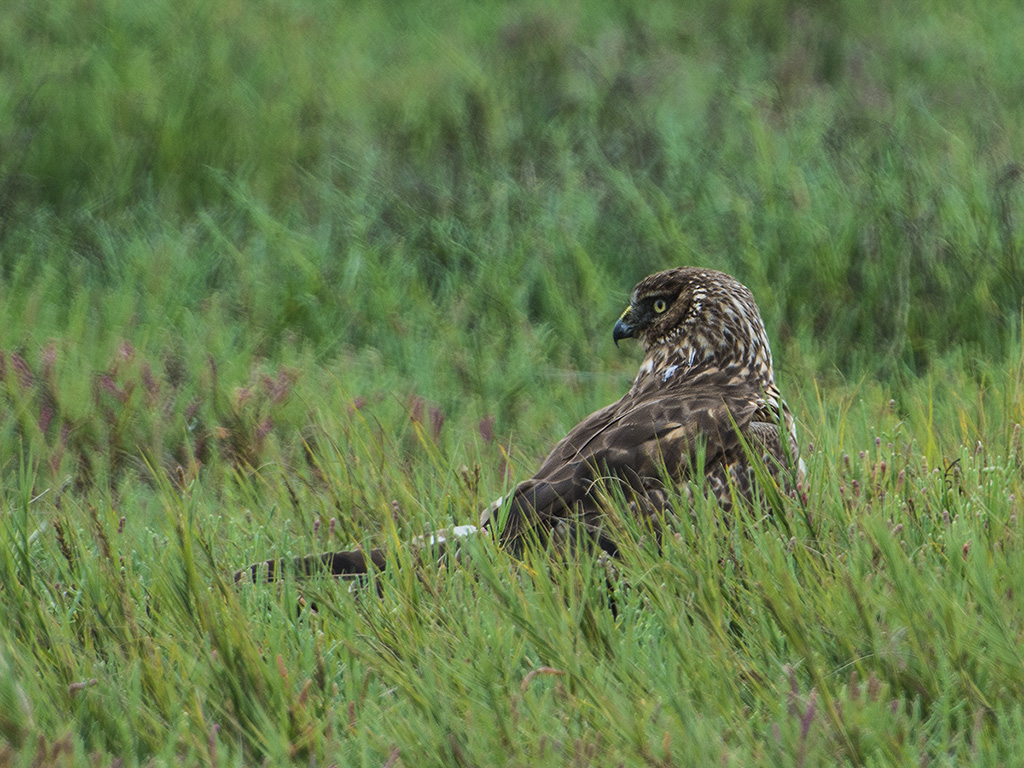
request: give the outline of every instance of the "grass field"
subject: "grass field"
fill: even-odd
[[[1018,514],[1023,492],[1024,80],[1019,76],[1024,7],[1014,2],[755,2],[506,3],[405,2],[6,0],[0,29],[0,766],[72,765],[605,766],[1019,765],[1024,763],[1024,533]],[[613,578],[592,554],[566,563],[538,552],[517,563],[486,539],[468,544],[461,565],[423,572],[396,543],[431,529],[476,520],[479,509],[533,471],[548,448],[584,415],[623,394],[641,355],[610,333],[634,282],[652,271],[685,263],[729,270],[753,290],[772,340],[779,383],[798,419],[809,487],[770,518],[720,526],[706,503],[655,553],[623,519],[624,555]],[[395,547],[396,564],[360,595],[329,579],[236,588],[229,573],[250,561],[361,544]]]

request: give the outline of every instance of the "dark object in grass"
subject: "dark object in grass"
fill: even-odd
[[[371,549],[368,555],[361,550],[342,551],[294,558],[288,567],[286,560],[270,560],[255,564],[235,573],[234,578],[236,582],[243,580],[248,573],[254,582],[259,580],[261,570],[265,570],[266,581],[275,581],[285,573],[303,576],[315,575],[319,573],[329,573],[335,575],[356,575],[369,573],[369,562],[377,569],[384,569],[385,557],[382,549]]]
[[[762,479],[784,484],[803,475],[794,420],[775,383],[769,343],[758,308],[749,290],[728,274],[686,266],[648,276],[633,289],[630,303],[614,326],[613,339],[636,338],[646,354],[633,385],[622,399],[588,416],[555,446],[534,477],[519,484],[508,499],[498,499],[481,514],[480,528],[496,527],[500,544],[518,551],[527,539],[547,540],[554,531],[583,529],[604,551],[614,555],[617,546],[602,531],[603,497],[611,489],[622,493],[634,514],[654,526],[667,507],[670,489],[664,484],[703,478],[703,492],[715,498],[725,514],[731,511],[736,497],[764,503],[765,494],[756,494],[756,466],[763,461]],[[378,569],[385,566],[384,552],[374,548],[367,557],[362,551],[347,551],[297,558],[291,566],[299,574],[324,572],[343,577],[366,573],[370,562]],[[264,567],[269,581],[279,577],[284,561],[270,560],[235,573],[236,582],[249,573],[255,582]],[[475,531],[471,525],[420,543],[443,548],[445,538]]]

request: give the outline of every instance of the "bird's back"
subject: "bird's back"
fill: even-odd
[[[630,391],[620,400],[589,415],[556,445],[533,477],[517,485],[508,502],[508,513],[500,536],[507,544],[516,541],[530,530],[545,531],[564,524],[581,525],[595,534],[601,529],[603,496],[613,486],[622,491],[634,510],[646,515],[663,511],[669,491],[664,482],[695,481],[727,511],[732,507],[732,494],[751,496],[750,452],[775,476],[794,459],[793,450],[781,436],[779,416],[773,416],[763,394],[750,381],[737,381],[721,371],[697,382],[680,382],[654,390]],[[493,523],[494,508],[481,519],[484,525]]]

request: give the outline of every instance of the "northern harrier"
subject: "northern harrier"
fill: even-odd
[[[698,466],[704,469],[704,492],[715,497],[726,512],[736,497],[754,498],[752,454],[762,458],[769,474],[783,483],[796,472],[802,475],[794,419],[775,383],[771,352],[759,310],[749,290],[728,274],[688,266],[652,274],[639,283],[614,327],[613,340],[636,338],[646,352],[633,386],[620,400],[588,416],[556,445],[533,477],[519,484],[508,499],[499,499],[482,513],[480,527],[495,527],[500,509],[508,508],[498,536],[502,544],[517,548],[528,533],[543,537],[558,529],[582,529],[592,534],[605,550],[614,552],[616,544],[602,534],[603,491],[616,484],[636,515],[653,516],[667,507],[666,478],[677,484],[693,479]],[[293,565],[298,572],[329,571],[336,575],[366,573],[370,560],[378,569],[384,565],[383,550],[356,550],[299,558]],[[273,580],[279,562],[271,560],[236,573],[236,581],[249,572],[255,580],[264,566]],[[462,525],[451,533],[461,536],[477,528]]]

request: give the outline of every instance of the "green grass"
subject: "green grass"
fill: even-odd
[[[972,449],[982,406],[961,409],[966,447],[951,435],[929,449],[912,438],[916,417],[933,427],[924,411],[897,415],[878,391],[831,399],[828,412],[815,415],[811,396],[802,401],[812,439],[806,501],[788,500],[777,522],[740,518],[729,528],[716,524],[713,507],[700,503],[656,554],[625,526],[625,556],[609,590],[603,565],[586,553],[567,564],[540,554],[517,566],[485,539],[467,549],[463,566],[420,570],[398,551],[399,566],[377,577],[381,598],[330,580],[257,588],[229,584],[232,566],[275,553],[298,553],[363,541],[393,543],[423,529],[471,518],[484,495],[501,490],[501,479],[486,469],[501,453],[477,439],[454,451],[411,426],[396,436],[356,414],[325,413],[314,466],[267,462],[259,471],[215,487],[201,476],[182,487],[130,485],[119,493],[5,494],[3,580],[6,740],[25,755],[61,749],[70,762],[95,753],[139,761],[233,764],[287,761],[383,765],[396,748],[404,764],[697,764],[947,763],[1012,764],[1020,751],[1024,665],[1019,649],[1022,536],[1016,510],[1022,489],[1020,429],[990,430],[986,442]],[[1024,407],[1019,394],[993,404],[1019,418]],[[462,474],[454,464],[468,458],[474,469]],[[35,486],[28,467],[18,488]],[[319,612],[298,609],[300,595]]]
[[[1022,174],[1024,97],[1018,63],[1024,11],[1014,3],[987,0],[968,11],[946,2],[545,3],[151,3],[9,1],[0,20],[0,678],[0,765],[279,765],[1016,765],[1024,754],[1020,506],[1024,415]],[[635,280],[659,268],[690,263],[728,270],[754,290],[772,339],[781,386],[798,417],[809,483],[773,517],[716,524],[715,509],[700,503],[656,552],[623,520],[624,557],[610,583],[603,563],[586,553],[569,563],[538,553],[516,564],[486,539],[468,546],[461,565],[423,571],[398,547],[396,565],[359,596],[329,579],[236,589],[228,574],[249,561],[361,544],[392,546],[426,530],[475,520],[480,508],[531,473],[548,448],[586,413],[619,397],[636,373],[637,351],[612,346],[609,334]]]

